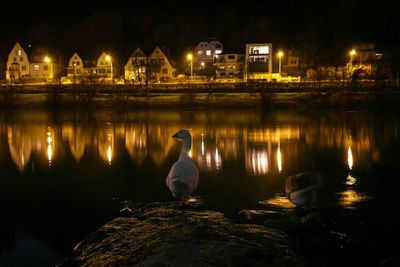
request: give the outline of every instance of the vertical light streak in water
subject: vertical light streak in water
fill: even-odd
[[[351,175],[351,171],[353,167],[353,156],[352,151],[350,146],[349,145],[347,152],[347,159],[348,163],[349,173],[346,179],[346,185],[350,186],[354,185],[357,181],[356,178]]]
[[[189,157],[192,158],[192,151],[191,149],[188,153]]]
[[[278,170],[280,174],[282,171],[282,157],[280,148],[280,144],[279,143],[277,150],[277,158]]]
[[[217,170],[220,170],[221,168],[222,162],[221,157],[219,153],[218,148],[216,148],[215,151],[215,165]]]
[[[260,175],[265,174],[268,172],[268,158],[267,151],[265,150],[261,150],[252,149],[252,152],[251,150],[250,154],[251,172],[256,175]]]
[[[204,134],[202,134],[201,137],[201,151],[203,157],[205,153],[205,147],[204,138]]]
[[[353,167],[353,156],[352,151],[350,146],[349,145],[347,152],[347,158],[349,170],[351,171]]]
[[[107,154],[108,161],[109,165],[111,165],[112,159],[112,150],[111,145],[108,145]]]
[[[108,134],[107,139],[108,142],[107,153],[108,164],[111,165],[112,161],[113,151],[113,134]]]
[[[53,150],[53,140],[52,135],[50,131],[48,131],[47,134],[47,152],[48,162],[50,166],[52,164]]]

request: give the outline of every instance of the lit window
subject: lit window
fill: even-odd
[[[39,70],[39,65],[37,64],[34,65],[34,70],[37,71]]]
[[[222,50],[216,50],[215,53],[217,54],[221,54],[222,52]]]
[[[18,50],[18,55],[21,56],[22,55],[22,51],[20,50]]]
[[[211,50],[206,50],[206,54],[207,56],[211,56]]]
[[[198,50],[198,55],[202,55],[203,51],[202,50]]]

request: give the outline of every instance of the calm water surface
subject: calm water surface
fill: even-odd
[[[319,170],[325,182],[319,196],[319,205],[332,208],[331,220],[337,224],[337,230],[374,249],[379,257],[389,256],[396,246],[388,245],[399,238],[398,221],[395,217],[399,202],[398,193],[400,135],[399,137],[400,115],[396,112],[389,112],[332,110],[259,112],[254,110],[184,111],[162,110],[119,113],[104,110],[89,113],[64,111],[57,114],[41,111],[0,112],[0,207],[1,211],[0,230],[0,266],[52,266],[71,254],[73,248],[81,238],[118,214],[123,201],[130,200],[134,202],[171,201],[172,197],[165,184],[165,178],[171,165],[178,157],[181,147],[180,141],[170,137],[181,128],[189,128],[193,134],[192,157],[200,169],[199,187],[196,194],[204,200],[208,208],[221,210],[234,219],[240,209],[262,208],[262,202],[285,208],[288,204],[283,197],[285,178],[289,175],[310,170]]]

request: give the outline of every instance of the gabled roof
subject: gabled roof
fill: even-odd
[[[129,58],[143,57],[147,57],[146,56],[145,54],[140,47],[137,47],[134,51],[130,56]]]

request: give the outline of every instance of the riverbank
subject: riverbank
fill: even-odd
[[[243,87],[228,86],[222,87],[208,87],[195,88],[191,87],[181,88],[160,88],[124,87],[108,85],[102,86],[95,85],[91,86],[71,86],[50,85],[46,86],[21,86],[15,87],[11,86],[0,88],[0,108],[52,108],[57,107],[114,108],[120,109],[141,108],[166,108],[170,107],[177,108],[185,107],[196,108],[238,107],[255,108],[278,108],[282,107],[295,108],[320,107],[356,107],[397,106],[400,100],[400,91],[397,87],[379,86],[342,87],[320,86],[316,85],[304,87],[289,85],[279,87],[275,85]]]

